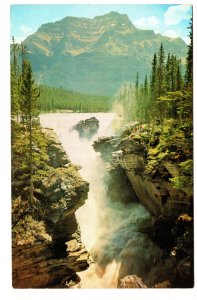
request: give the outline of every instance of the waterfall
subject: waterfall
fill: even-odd
[[[105,165],[100,156],[100,154],[95,152],[92,146],[93,141],[102,136],[109,136],[113,134],[113,126],[112,124],[116,114],[110,113],[54,113],[52,114],[44,114],[40,117],[42,126],[51,128],[55,131],[59,138],[72,163],[76,164],[81,166],[80,173],[84,179],[90,183],[90,188],[88,198],[83,206],[77,210],[76,215],[81,231],[81,238],[87,249],[93,257],[94,263],[85,271],[79,273],[82,288],[117,288],[117,279],[133,273],[139,275],[144,279],[149,278],[146,282],[150,281],[150,277],[155,279],[155,273],[161,260],[162,253],[158,246],[153,243],[146,234],[142,233],[140,229],[152,218],[147,210],[139,203],[134,203],[124,204],[120,202],[112,202],[106,197],[105,174],[106,170]],[[99,131],[90,139],[80,138],[78,132],[72,129],[75,124],[79,121],[92,117],[95,116],[99,121]],[[158,267],[162,269],[163,265]]]

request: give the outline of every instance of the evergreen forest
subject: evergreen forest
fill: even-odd
[[[71,91],[68,91],[60,87],[60,88],[55,87],[51,87],[44,85],[39,85],[40,93],[39,102],[40,112],[53,112],[57,111],[66,110],[76,112],[106,112],[111,110],[111,98],[107,96],[100,96],[88,95]]]

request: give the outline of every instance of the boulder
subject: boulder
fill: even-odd
[[[99,127],[99,122],[95,117],[91,117],[91,118],[84,120],[79,121],[76,125],[73,126],[73,129],[78,131],[78,132],[81,137],[90,138],[95,134],[96,134]]]
[[[141,278],[135,275],[128,275],[130,276],[125,276],[124,278],[119,280],[118,285],[117,287],[120,288],[147,288],[147,286],[143,283]]]

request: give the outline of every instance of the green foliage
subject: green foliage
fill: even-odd
[[[22,201],[21,196],[17,196],[19,197],[14,198],[12,202],[12,223],[15,224],[22,218],[23,218],[23,217],[25,213],[28,209],[29,205],[28,206],[28,201],[24,199]]]
[[[156,73],[156,93],[157,97],[159,97],[163,94],[165,93],[165,57],[164,50],[162,42],[161,44],[158,55],[158,63]]]
[[[14,198],[21,196],[23,200],[28,198],[28,191],[27,187],[30,179],[29,168],[29,145],[28,130],[26,129],[20,124],[13,122],[12,127],[14,130],[14,136],[12,139],[12,192]],[[47,146],[48,142],[44,135],[41,131],[40,127],[34,127],[34,130],[32,134],[33,143],[32,164],[32,179],[33,183],[42,180],[47,173],[48,168],[49,168],[48,164],[49,158],[47,152]]]
[[[10,75],[11,89],[11,116],[14,117],[18,118],[20,111],[20,79],[19,66],[17,60],[17,56],[19,48],[17,44],[15,44],[14,38],[13,36],[12,43],[11,62],[11,66],[10,71],[11,71]]]
[[[48,112],[52,111],[65,110],[77,112],[106,112],[111,110],[111,101],[110,97],[104,96],[99,96],[89,95],[68,91],[60,87],[60,88],[51,87],[43,85],[40,85],[40,95],[39,104],[41,112]]]
[[[150,80],[150,86],[148,83],[147,76],[145,76],[144,84],[139,85],[139,77],[138,73],[135,86],[135,96],[134,103],[135,111],[133,120],[137,120],[141,123],[154,123],[153,128],[158,122],[161,126],[162,131],[163,128],[164,119],[173,118],[178,118],[181,112],[181,118],[185,117],[187,116],[183,116],[183,111],[187,112],[191,106],[188,94],[188,101],[184,100],[184,104],[185,105],[181,104],[182,100],[186,95],[188,91],[183,90],[183,82],[182,75],[181,60],[176,58],[174,55],[168,54],[167,61],[165,61],[165,54],[163,45],[161,44],[158,54],[154,54],[152,62],[152,70]],[[182,109],[183,106],[187,106]],[[191,110],[190,115],[191,117]]]
[[[190,44],[188,46],[188,53],[186,61],[187,65],[186,66],[185,83],[186,88],[188,88],[192,89],[193,85],[193,21],[191,17],[191,19],[189,28],[190,30],[189,36],[190,38]]]
[[[22,99],[21,110],[23,118],[23,122],[25,122],[28,127],[32,126],[32,122],[34,121],[35,117],[37,117],[39,113],[38,107],[38,103],[39,91],[34,81],[33,76],[31,65],[29,61],[27,60],[23,60],[22,65],[22,72],[21,97]]]
[[[183,189],[189,187],[187,186],[191,184],[190,178],[186,176],[180,176],[178,177],[170,178],[169,180],[171,181],[176,189]]]
[[[170,55],[170,53],[169,52],[166,64],[165,77],[166,91],[172,91],[181,90],[183,84],[182,80],[181,67],[181,60],[178,60],[174,55]]]
[[[148,155],[151,156],[157,156],[159,152],[159,149],[157,148],[150,148],[148,151]]]
[[[46,233],[46,230],[44,222],[35,220],[31,215],[26,215],[24,218],[20,219],[16,225],[13,229],[12,233],[13,235],[13,244],[18,245],[32,245],[37,241],[51,241],[52,239],[50,235]]]
[[[146,175],[150,176],[154,176],[155,173],[159,164],[159,162],[156,158],[152,158],[150,157],[146,166],[146,170],[145,171]]]
[[[189,159],[185,161],[180,163],[181,164],[179,164],[182,169],[182,170],[184,174],[184,175],[191,176],[193,175],[193,160],[191,159]]]
[[[168,150],[165,152],[161,152],[158,154],[158,158],[159,160],[163,160],[165,158],[169,157],[169,153]]]

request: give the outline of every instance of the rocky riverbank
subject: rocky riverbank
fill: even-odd
[[[170,153],[168,149],[164,151],[160,144],[162,133],[158,132],[152,137],[151,132],[147,127],[143,128],[137,128],[137,126],[132,126],[122,131],[120,135],[109,137],[110,138],[103,137],[94,142],[93,146],[96,151],[100,152],[105,162],[108,173],[106,180],[107,190],[108,197],[113,201],[120,201],[126,203],[140,201],[152,215],[153,225],[143,229],[156,244],[162,249],[164,258],[170,260],[173,266],[173,276],[164,279],[169,281],[169,286],[174,287],[189,287],[193,286],[193,235],[192,184],[178,188],[173,184],[177,178],[184,178],[184,173],[180,166],[181,164],[180,155],[177,160],[177,153]],[[185,165],[191,160],[187,159]],[[139,276],[141,274],[129,274]],[[178,152],[180,154],[180,148]]]
[[[80,234],[80,230],[75,217],[75,211],[85,203],[89,187],[88,183],[82,179],[78,172],[78,167],[72,164],[66,154],[53,131],[45,128],[42,133],[38,130],[37,134],[40,138],[35,138],[35,151],[39,156],[39,167],[35,174],[34,181],[34,206],[29,206],[25,191],[26,187],[21,185],[20,177],[16,166],[21,160],[18,148],[13,147],[13,202],[12,206],[13,220],[13,247],[12,251],[13,259],[13,288],[63,288],[74,287],[80,280],[76,273],[77,272],[87,269],[89,265],[89,254],[84,247],[81,241]],[[19,143],[20,136],[16,139]]]

